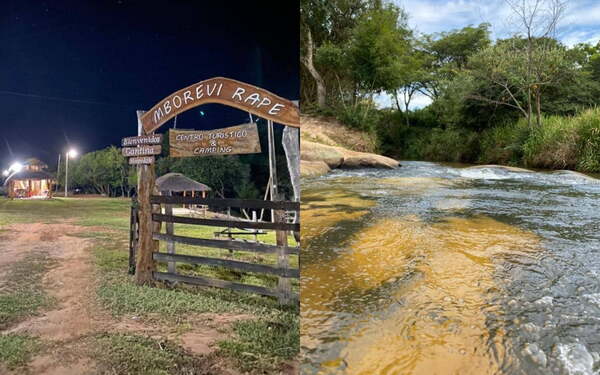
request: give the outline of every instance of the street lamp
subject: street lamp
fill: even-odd
[[[8,176],[10,172],[8,170],[4,170],[3,172],[3,176],[6,177]]]
[[[77,155],[77,151],[74,149],[70,149],[66,154],[65,161],[66,165],[65,172],[65,197],[68,197],[68,174],[69,158],[75,158]]]

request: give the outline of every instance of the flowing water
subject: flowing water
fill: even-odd
[[[349,374],[354,375],[403,374],[600,374],[600,181],[576,173],[558,172],[553,173],[490,167],[460,167],[421,162],[405,162],[400,169],[343,171],[303,182],[303,240],[301,301],[302,317],[303,374]]]

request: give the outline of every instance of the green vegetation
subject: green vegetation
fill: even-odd
[[[176,375],[199,374],[209,374],[210,369],[205,363],[205,359],[188,355],[178,346],[168,341],[158,340],[138,335],[114,334],[105,334],[94,338],[96,349],[94,354],[99,370],[103,373],[119,375]]]
[[[41,347],[40,342],[35,338],[26,335],[8,334],[2,334],[0,337],[0,363],[5,365],[9,369],[14,369],[27,364],[30,359]]]
[[[272,320],[247,320],[234,323],[234,332],[238,336],[231,340],[224,341],[219,344],[220,348],[232,358],[235,358],[240,368],[245,371],[258,370],[269,371],[276,371],[281,365],[280,360],[292,360],[297,354],[300,343],[299,330],[299,320],[289,313]]]
[[[59,220],[69,220],[76,224],[86,226],[104,226],[114,229],[128,230],[129,214],[128,208],[132,204],[129,200],[123,199],[93,198],[95,199],[65,198],[56,197],[50,200],[16,200],[0,199],[0,226],[16,223],[53,223]]]
[[[494,40],[490,37],[492,25],[485,24],[429,35],[416,35],[405,21],[411,14],[388,1],[372,0],[302,0],[301,5],[302,108],[304,112],[336,117],[349,127],[362,130],[377,138],[380,152],[395,158],[480,163],[499,163],[544,168],[567,168],[587,172],[600,172],[600,141],[597,121],[600,102],[600,45],[580,44],[569,48],[553,37],[556,26],[561,20],[563,7],[553,8],[550,0],[526,1],[510,9],[523,24],[512,23],[509,38]],[[383,93],[389,94],[392,108],[377,109],[373,97]],[[430,98],[431,104],[421,109],[411,109],[410,104],[417,95]]]
[[[26,255],[23,259],[11,264],[10,269],[6,270],[0,289],[0,329],[5,328],[30,316],[37,314],[41,309],[50,307],[54,300],[43,290],[42,285],[43,277],[49,268],[52,266],[53,262],[46,252],[33,252]]]

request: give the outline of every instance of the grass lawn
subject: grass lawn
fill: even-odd
[[[297,306],[279,306],[274,298],[210,288],[202,288],[185,285],[148,287],[135,286],[132,276],[127,274],[128,260],[129,212],[130,201],[126,199],[88,198],[57,198],[47,201],[11,201],[0,198],[0,231],[11,223],[54,223],[61,221],[90,228],[75,235],[88,238],[94,244],[90,250],[94,261],[98,283],[96,296],[99,305],[117,319],[123,316],[135,316],[142,320],[169,327],[182,332],[190,330],[189,317],[205,313],[218,313],[243,314],[252,318],[233,323],[226,339],[218,343],[219,348],[216,355],[235,363],[240,370],[255,373],[278,373],[283,363],[297,357],[299,349],[299,312]],[[108,373],[123,374],[184,374],[201,365],[203,359],[189,354],[175,344],[133,334],[129,335],[108,332],[93,338],[94,358]],[[22,261],[22,270],[32,269],[36,272],[19,272],[31,279],[31,289],[39,292],[0,287],[0,324],[5,326],[50,307],[52,302],[39,287],[39,281],[53,260],[40,258],[33,262],[28,257]],[[195,274],[268,287],[276,286],[277,278],[256,274],[246,274],[217,267],[191,266],[180,264],[177,270],[182,273]],[[252,253],[202,248],[177,244],[177,254],[226,257],[266,264],[276,264],[276,256]],[[8,359],[0,355],[0,362],[13,366],[23,364],[39,344],[36,338],[17,338],[4,335],[0,337],[0,351],[4,345],[15,348]],[[175,234],[185,236],[211,238],[218,228],[214,228],[175,224]],[[259,238],[263,241],[274,244],[276,235],[272,232]],[[28,297],[17,303],[12,302],[16,292]],[[291,266],[298,267],[298,256],[291,256]],[[157,371],[149,373],[148,362]],[[292,287],[298,292],[297,282]],[[161,269],[166,269],[166,265],[160,265]]]
[[[26,335],[6,334],[2,334],[0,337],[0,362],[5,364],[8,369],[15,369],[21,366],[24,366],[39,349],[40,345],[39,341],[35,338]]]

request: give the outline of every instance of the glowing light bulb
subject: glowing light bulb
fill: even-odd
[[[16,173],[20,172],[23,168],[23,165],[17,161],[10,166],[9,171],[12,171]]]

